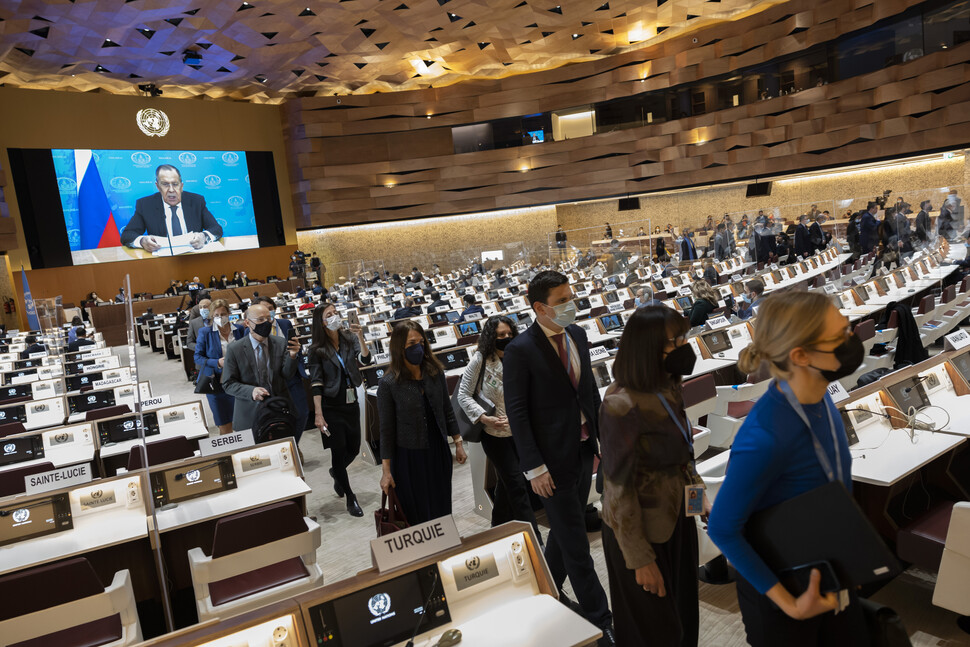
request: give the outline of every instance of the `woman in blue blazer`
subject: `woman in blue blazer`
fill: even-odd
[[[204,376],[214,376],[221,389],[221,379],[226,345],[234,339],[229,321],[229,309],[227,301],[223,299],[216,299],[210,305],[210,311],[213,318],[213,325],[203,327],[199,330],[194,357],[196,364],[199,368],[199,380]],[[220,435],[232,432],[234,397],[222,392],[215,394],[206,394],[214,423],[219,427]]]

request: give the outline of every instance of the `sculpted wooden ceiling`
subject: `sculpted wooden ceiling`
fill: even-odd
[[[167,96],[182,97],[203,95],[274,103],[294,94],[370,93],[441,86],[472,78],[496,78],[600,57],[774,4],[768,0],[396,0],[84,0],[3,0],[0,4],[0,82],[19,87],[136,93],[138,84],[155,83]],[[183,59],[186,52],[198,52],[202,61],[195,65]]]

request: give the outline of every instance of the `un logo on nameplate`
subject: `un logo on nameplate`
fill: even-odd
[[[136,121],[139,128],[142,132],[148,136],[156,136],[160,137],[164,136],[169,132],[170,126],[170,120],[165,112],[152,108],[146,108],[138,111],[136,115]]]

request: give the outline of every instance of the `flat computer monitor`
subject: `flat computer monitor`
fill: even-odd
[[[601,316],[599,319],[603,326],[604,330],[608,332],[617,330],[623,327],[622,319],[618,313]]]
[[[42,437],[38,435],[26,436],[0,439],[0,466],[8,465],[43,458],[45,454]]]
[[[702,335],[703,340],[708,349],[712,354],[725,352],[733,347],[728,330],[718,330]]]
[[[970,383],[970,353],[964,353],[955,357],[950,360],[952,364],[967,382]]]
[[[922,378],[914,376],[887,387],[887,389],[895,401],[898,408],[906,415],[911,408],[917,411],[925,407],[930,405],[928,397],[922,384]]]
[[[113,390],[106,390],[102,391],[93,391],[70,396],[68,398],[68,408],[70,414],[82,413],[115,405],[116,402]]]
[[[461,349],[436,353],[436,356],[444,366],[446,370],[461,368],[467,365],[469,361],[468,353],[463,348]]]
[[[458,324],[459,334],[463,337],[471,336],[480,334],[481,330],[481,327],[478,321],[471,321]]]
[[[139,438],[139,429],[144,425],[145,429],[144,436],[158,435],[160,431],[156,412],[144,412],[141,421],[135,414],[103,421],[97,423],[99,438],[102,446],[107,443],[118,443]]]
[[[150,478],[156,507],[160,507],[173,503],[177,503],[235,488],[236,480],[231,457],[222,457],[207,462],[190,464],[152,473]]]
[[[58,494],[29,502],[18,502],[0,507],[0,546],[7,545],[74,528],[69,497],[65,494]]]
[[[676,303],[681,307],[681,309],[686,311],[692,307],[692,298],[688,296],[682,296],[675,299]]]
[[[591,304],[589,298],[584,297],[575,300],[577,310],[581,311],[590,310],[591,308]]]

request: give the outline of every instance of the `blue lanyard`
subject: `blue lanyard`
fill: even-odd
[[[836,474],[833,470],[831,463],[818,438],[802,406],[798,401],[787,381],[776,381],[779,387],[794,410],[803,421],[808,429],[812,438],[814,449],[820,464],[830,482],[836,480]],[[841,452],[834,422],[828,400],[830,396],[826,393],[823,400],[825,402],[836,461],[837,478],[841,483],[844,479],[844,475],[841,460]]]
[[[344,361],[339,353],[339,346],[335,351],[335,355],[341,365],[343,369],[345,378],[345,382],[349,385],[351,382],[349,372],[346,366]]]
[[[685,416],[684,421],[688,422],[686,428],[680,419],[675,413],[665,397],[659,392],[655,394],[661,402],[676,425],[682,434],[690,449],[691,456],[693,457],[693,439],[690,429],[691,427],[689,419]]]

